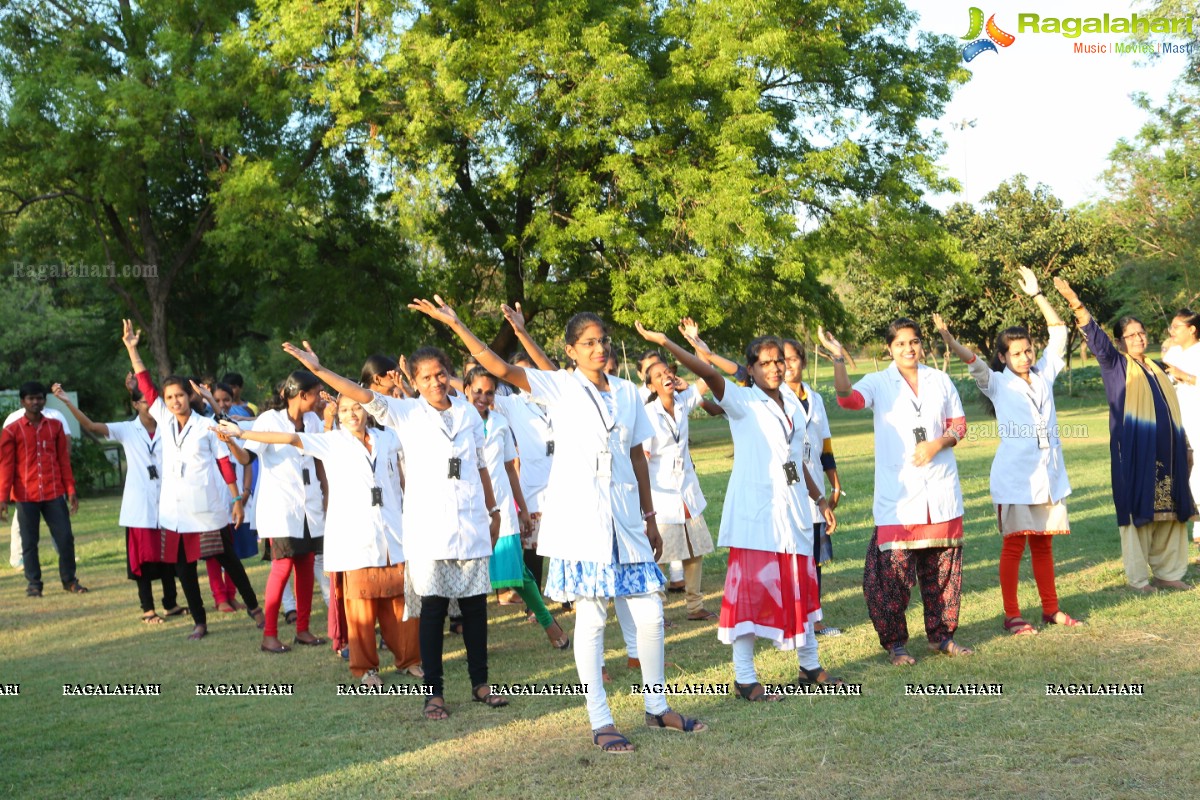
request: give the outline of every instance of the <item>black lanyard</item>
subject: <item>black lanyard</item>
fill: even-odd
[[[1023,387],[1023,392],[1029,400],[1031,405],[1035,410],[1038,422],[1044,422],[1043,410],[1048,401],[1044,396],[1040,404],[1035,399],[1035,394],[1033,391],[1032,381],[1027,388]]]
[[[549,431],[553,433],[552,421],[548,413],[544,413],[539,405],[531,400],[527,400],[527,404],[533,408],[536,415],[546,426]]]
[[[182,452],[182,448],[186,440],[192,429],[185,422],[182,439],[179,438],[174,425],[171,427],[172,437],[178,451]],[[173,423],[177,424],[177,420],[173,420]],[[191,417],[189,415],[189,422],[191,421]]]
[[[668,415],[665,408],[660,402],[660,414],[667,423],[675,443],[678,444],[680,440],[680,434],[672,416]]]
[[[612,425],[606,424],[604,414],[592,391],[592,387],[584,386],[585,392],[595,407],[600,418],[602,425],[605,429],[606,434],[611,434],[612,430],[616,427],[615,415]]]
[[[795,427],[790,417],[786,417],[786,403],[783,410],[784,418],[774,413],[772,406],[777,404],[769,397],[766,397],[770,414],[779,424],[789,447],[795,434]],[[786,418],[786,426],[783,419]]]
[[[154,460],[154,455],[156,447],[160,439],[151,438],[151,443],[148,449],[149,458],[152,463]]]

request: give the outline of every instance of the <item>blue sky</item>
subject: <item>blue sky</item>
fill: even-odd
[[[965,185],[966,198],[973,203],[1015,173],[1025,173],[1033,183],[1045,183],[1068,207],[1103,195],[1105,189],[1099,177],[1107,165],[1107,156],[1119,138],[1133,138],[1147,118],[1130,101],[1130,94],[1143,91],[1161,102],[1185,66],[1186,55],[1164,55],[1151,63],[1143,56],[1128,54],[1085,55],[1073,52],[1073,43],[1114,45],[1125,38],[1120,34],[1084,34],[1074,40],[1051,33],[1018,33],[1017,13],[1034,13],[1044,17],[1127,17],[1136,9],[1124,0],[907,0],[908,6],[920,15],[919,29],[961,37],[968,32],[970,6],[981,7],[986,18],[994,14],[999,28],[1017,37],[1011,46],[979,55],[967,66],[974,78],[957,91],[943,118],[932,124],[942,134],[948,148],[938,164]],[[930,198],[940,209],[963,198],[962,194]],[[972,120],[976,124],[959,132],[951,124]]]

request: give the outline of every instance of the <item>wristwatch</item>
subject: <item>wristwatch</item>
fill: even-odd
[[[499,504],[488,510],[489,516],[493,516],[501,512],[501,508]]]

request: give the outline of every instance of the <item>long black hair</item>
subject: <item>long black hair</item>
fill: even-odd
[[[267,404],[268,410],[286,410],[289,400],[303,393],[321,387],[323,382],[310,371],[303,369],[294,371],[281,383],[278,389]]]

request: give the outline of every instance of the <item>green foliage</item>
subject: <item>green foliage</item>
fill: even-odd
[[[908,43],[914,18],[899,2],[781,2],[767,7],[750,2],[474,3],[343,2],[296,10],[289,3],[267,3],[252,32],[285,70],[320,72],[311,100],[331,110],[331,140],[370,145],[390,173],[394,214],[417,253],[417,280],[427,294],[439,289],[501,350],[513,344],[497,310],[498,300],[521,300],[537,336],[556,339],[566,316],[584,307],[607,312],[622,327],[639,317],[661,327],[693,312],[705,328],[739,341],[761,330],[793,330],[805,319],[834,314],[839,305],[819,274],[800,224],[833,214],[848,198],[874,196],[911,204],[934,179],[935,149],[917,131],[918,120],[939,114],[954,85],[966,78],[951,40],[923,35]]]
[[[121,486],[122,477],[114,461],[109,459],[108,453],[113,449],[88,436],[83,436],[72,441],[70,456],[72,470],[79,493],[92,493]]]
[[[1140,106],[1152,116],[1133,142],[1121,140],[1110,155],[1111,166],[1104,177],[1112,197],[1099,205],[1095,213],[1114,230],[1120,249],[1120,265],[1113,282],[1120,313],[1130,313],[1143,318],[1152,334],[1165,328],[1165,320],[1181,307],[1195,305],[1200,298],[1200,97],[1183,82],[1162,107],[1153,107],[1145,96],[1139,99]]]

